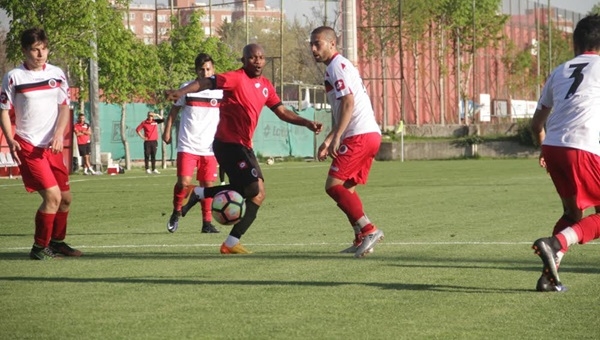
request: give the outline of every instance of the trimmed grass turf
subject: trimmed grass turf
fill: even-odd
[[[178,233],[168,234],[165,225],[171,210],[171,195],[176,173],[170,168],[157,175],[145,175],[139,168],[118,176],[72,176],[73,203],[67,242],[85,252],[84,258],[41,262],[28,260],[27,255],[32,242],[33,215],[40,201],[37,194],[27,194],[19,181],[0,180],[0,336],[10,339],[73,337],[83,339],[216,339],[332,339],[355,338],[390,339],[492,339],[545,338],[596,339],[600,334],[596,325],[600,312],[598,278],[599,243],[573,247],[561,265],[561,278],[570,290],[562,295],[533,292],[542,264],[529,247],[532,241],[551,232],[552,226],[562,211],[550,180],[533,159],[517,160],[477,160],[375,163],[368,186],[358,188],[368,214],[387,236],[366,259],[353,259],[351,254],[338,254],[352,239],[351,228],[322,188],[328,167],[326,163],[280,163],[262,167],[266,178],[267,198],[257,220],[242,241],[254,254],[247,256],[222,256],[217,251],[230,227],[220,227],[222,234],[200,234],[200,209],[183,218]]]

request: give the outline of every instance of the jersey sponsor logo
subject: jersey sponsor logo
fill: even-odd
[[[255,83],[255,88],[258,88],[256,89],[260,88],[261,84],[259,83]]]
[[[335,81],[335,85],[336,91],[341,91],[345,89],[346,88],[345,85],[344,81],[342,79]]]
[[[213,106],[213,107],[218,105],[218,100],[213,98],[213,99],[210,100],[210,105]]]
[[[346,154],[348,151],[348,147],[344,144],[342,144],[338,149],[338,153],[341,154]]]
[[[241,169],[245,169],[249,166],[248,165],[245,161],[241,161],[238,163],[238,167]]]
[[[49,82],[48,83],[49,87],[54,88],[58,85],[57,84],[56,80],[52,79],[51,79],[47,81]]]
[[[253,168],[251,171],[252,176],[256,178],[258,177],[258,173],[256,169],[257,168]]]
[[[8,102],[8,96],[5,92],[1,92],[3,93],[0,93],[0,103],[5,104],[9,103]]]
[[[263,88],[262,92],[264,97],[267,98],[268,96],[268,90],[267,88]]]

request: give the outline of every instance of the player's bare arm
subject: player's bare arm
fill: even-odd
[[[12,125],[10,121],[9,111],[4,109],[0,111],[0,126],[3,133],[6,139],[11,155],[17,164],[21,164],[20,160],[16,152],[21,149],[20,144],[13,139]]]
[[[172,125],[180,111],[181,107],[179,106],[173,105],[175,106],[172,106],[165,122],[165,127],[162,136],[163,141],[167,144],[171,144],[171,135]]]
[[[199,92],[204,90],[213,88],[213,81],[209,78],[198,78],[187,85],[177,90],[166,90],[165,94],[168,100],[176,100],[185,94]]]
[[[545,124],[548,117],[552,109],[542,105],[541,108],[536,109],[533,117],[531,122],[531,126],[534,137],[536,139],[537,145],[541,146],[543,141],[545,138]],[[546,167],[545,159],[541,151],[540,153],[539,160],[539,165],[544,168]]]
[[[319,146],[317,154],[317,158],[319,161],[323,161],[328,158],[329,153],[328,148],[333,136],[333,131],[330,131],[320,146]]]
[[[277,107],[272,109],[272,110],[278,117],[280,119],[291,124],[303,126],[316,133],[316,134],[320,133],[322,127],[322,123],[306,119],[288,109],[283,105],[278,105]]]
[[[64,145],[64,141],[65,131],[67,126],[70,119],[70,110],[68,105],[58,105],[58,114],[57,121],[53,137],[51,143],[50,147],[52,152],[56,154],[62,152]]]
[[[333,158],[337,157],[338,152],[337,152],[341,142],[341,137],[349,124],[352,117],[353,112],[354,108],[354,97],[351,93],[340,98],[340,111],[339,122],[332,128],[332,132],[333,132],[331,141],[329,145],[329,155]]]

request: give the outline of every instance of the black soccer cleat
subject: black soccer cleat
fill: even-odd
[[[178,228],[179,218],[181,216],[181,212],[179,211],[173,211],[172,215],[171,215],[167,224],[167,230],[171,233],[172,233],[176,232]]]
[[[558,254],[561,248],[559,241],[554,236],[549,238],[541,238],[535,241],[531,248],[534,249],[534,253],[542,259],[544,266],[542,276],[546,276],[550,283],[562,287],[558,272],[559,259]],[[539,286],[539,279],[538,284]]]
[[[210,222],[208,222],[204,221],[202,226],[201,233],[220,233],[220,231]]]
[[[564,286],[562,285],[556,285],[552,283],[548,277],[544,274],[542,274],[538,280],[536,286],[536,291],[543,292],[564,292],[568,289]]]

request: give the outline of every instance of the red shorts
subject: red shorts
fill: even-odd
[[[332,162],[328,175],[335,178],[345,181],[350,181],[356,184],[366,184],[372,163],[379,149],[381,141],[381,135],[378,133],[368,133],[353,136],[343,139],[339,148],[338,155]]]
[[[62,153],[53,154],[50,148],[35,147],[18,136],[15,136],[15,140],[20,144],[21,150],[16,153],[22,162],[19,166],[23,183],[28,192],[33,192],[48,189],[57,185],[61,191],[70,191],[68,171],[64,163]]]
[[[217,162],[215,156],[201,156],[183,152],[178,152],[177,157],[177,176],[193,176],[194,170],[197,168],[196,180],[204,182],[213,182],[218,178],[217,167]]]
[[[566,198],[575,196],[578,208],[582,210],[595,206],[600,206],[600,156],[582,150],[564,147],[550,146],[543,145],[542,152],[547,166],[547,170],[551,177],[557,191],[561,198]]]

